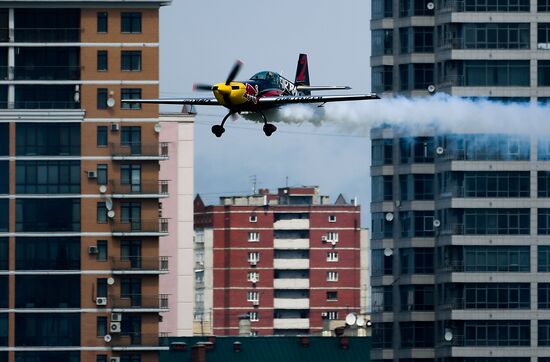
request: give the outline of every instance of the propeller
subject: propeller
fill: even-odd
[[[239,60],[237,60],[233,66],[233,67],[230,72],[225,83],[225,85],[229,85],[234,79],[237,75],[243,63]]]
[[[213,86],[209,84],[199,83],[197,83],[193,85],[193,90],[196,91],[211,91]]]

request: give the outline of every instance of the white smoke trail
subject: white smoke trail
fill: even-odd
[[[529,103],[514,103],[506,104],[484,100],[474,100],[442,95],[437,95],[432,97],[407,98],[397,97],[361,102],[331,103],[321,107],[313,107],[309,105],[293,105],[281,108],[278,112],[278,120],[287,123],[297,124],[307,122],[317,125],[328,123],[334,124],[344,131],[355,134],[368,135],[371,128],[385,124],[405,129],[424,129],[428,127],[435,128],[441,132],[464,133],[471,133],[476,132],[487,133],[539,134],[550,135],[550,107]]]

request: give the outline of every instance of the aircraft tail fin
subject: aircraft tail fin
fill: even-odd
[[[309,86],[310,84],[309,74],[308,67],[307,54],[300,54],[299,56],[296,73],[295,81],[295,85],[297,86],[301,85],[305,86]],[[309,95],[312,93],[308,90],[304,90],[302,94]]]

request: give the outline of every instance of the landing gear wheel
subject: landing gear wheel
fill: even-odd
[[[224,127],[220,125],[213,125],[211,131],[212,129],[212,133],[217,137],[221,137],[222,135],[225,131]]]
[[[277,128],[276,126],[272,124],[267,123],[263,126],[263,130],[265,134],[265,135],[269,137],[270,136],[277,130]]]

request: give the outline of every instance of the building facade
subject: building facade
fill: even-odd
[[[0,167],[2,174],[0,196],[0,361],[18,362],[43,361],[158,361],[160,313],[167,309],[169,296],[159,294],[159,275],[167,271],[167,258],[159,255],[159,238],[167,234],[167,220],[159,217],[159,202],[169,194],[165,182],[159,181],[159,162],[167,158],[169,144],[159,144],[158,106],[121,104],[120,99],[159,96],[159,8],[170,1],[139,0],[133,1],[13,1],[0,1]]]
[[[195,334],[235,335],[239,334],[239,318],[250,318],[252,334],[271,335],[315,334],[322,332],[324,319],[343,320],[349,312],[361,313],[360,246],[360,206],[346,203],[342,196],[332,205],[327,196],[321,196],[317,187],[286,187],[273,194],[264,189],[258,194],[246,196],[222,197],[219,205],[205,206],[199,196],[195,201]]]
[[[371,241],[372,249],[373,361],[504,362],[549,361],[550,315],[547,293],[548,217],[548,137],[501,134],[497,128],[491,135],[467,128],[460,133],[435,133],[433,129],[403,130],[387,127],[371,130],[372,148],[372,220]],[[543,0],[440,1],[418,0],[373,0],[371,27],[373,44],[371,61],[373,89],[388,97],[395,95],[422,96],[440,92],[462,97],[481,97],[507,102],[546,102],[550,93],[547,82],[549,57],[547,31],[550,26],[550,2]]]

